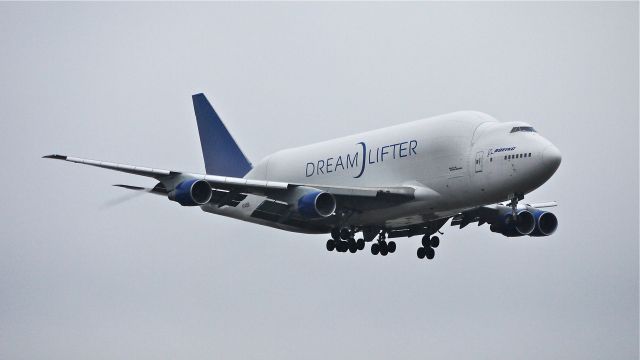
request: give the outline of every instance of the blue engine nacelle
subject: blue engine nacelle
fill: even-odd
[[[198,206],[206,204],[211,200],[212,194],[212,190],[210,184],[204,180],[193,179],[191,180],[187,180],[180,183],[168,194],[168,198],[179,203],[183,206]]]
[[[557,217],[553,213],[533,208],[529,210],[531,210],[535,220],[535,228],[533,232],[528,235],[533,236],[547,236],[551,235],[556,231],[558,224]]]
[[[327,217],[333,214],[336,208],[336,201],[332,194],[321,191],[315,191],[304,195],[298,199],[297,206],[298,213],[307,218],[316,218]]]
[[[534,216],[530,211],[522,209],[516,211],[516,219],[512,217],[511,209],[502,211],[496,219],[491,223],[490,230],[494,232],[500,233],[508,237],[516,237],[531,234],[535,229],[536,222]]]

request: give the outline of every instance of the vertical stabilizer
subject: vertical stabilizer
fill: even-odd
[[[242,177],[252,169],[252,166],[239,147],[203,93],[192,95],[193,103],[198,127],[201,145],[207,174],[214,175],[237,177]]]

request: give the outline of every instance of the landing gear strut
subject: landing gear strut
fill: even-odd
[[[518,201],[524,199],[524,195],[515,193],[517,194],[512,194],[511,200],[509,206],[511,207],[512,211],[512,218],[515,222],[517,219],[517,209]]]

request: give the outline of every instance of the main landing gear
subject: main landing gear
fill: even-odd
[[[422,246],[417,249],[417,257],[420,259],[433,259],[435,256],[435,249],[439,247],[440,241],[439,237],[433,234],[440,233],[439,229],[445,224],[448,219],[444,218],[430,223],[423,228],[417,228],[406,230],[391,230],[390,232],[382,227],[375,228],[371,227],[358,228],[354,226],[346,228],[335,228],[331,233],[332,238],[326,242],[326,247],[328,251],[347,252],[355,253],[364,249],[366,242],[372,242],[370,248],[371,254],[384,256],[396,252],[396,243],[393,241],[387,241],[387,237],[393,238],[405,236],[410,237],[414,235],[424,235],[422,238]],[[362,237],[355,241],[355,234],[362,231]]]
[[[396,243],[393,241],[386,242],[386,237],[384,231],[381,231],[376,242],[371,245],[371,253],[374,255],[379,255],[386,256],[387,254],[394,253],[396,249]]]
[[[364,250],[366,242],[364,238],[355,239],[356,229],[343,228],[339,230],[335,229],[331,232],[332,238],[326,241],[326,247],[328,251],[346,252],[355,253],[358,251]],[[387,254],[394,253],[396,249],[396,243],[393,241],[386,242],[385,231],[380,231],[376,242],[371,245],[371,253],[374,255],[379,255],[386,256]],[[364,237],[370,239],[367,241],[372,241],[375,234],[365,233]]]
[[[356,240],[354,237],[355,232],[346,228],[339,230],[333,230],[331,234],[332,238],[327,241],[326,246],[327,250],[330,251],[336,250],[338,252],[348,252],[355,253],[360,250],[363,250],[365,246],[365,241],[361,238]]]
[[[417,249],[417,257],[420,259],[424,259],[425,257],[428,259],[433,259],[435,255],[435,248],[439,247],[440,240],[438,236],[434,236],[424,235],[422,239],[422,244],[423,246]]]

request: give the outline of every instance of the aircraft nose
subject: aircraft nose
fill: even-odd
[[[561,162],[561,154],[558,148],[554,145],[550,145],[544,149],[542,157],[543,162],[545,167],[549,169],[550,171],[555,172],[559,166]]]

